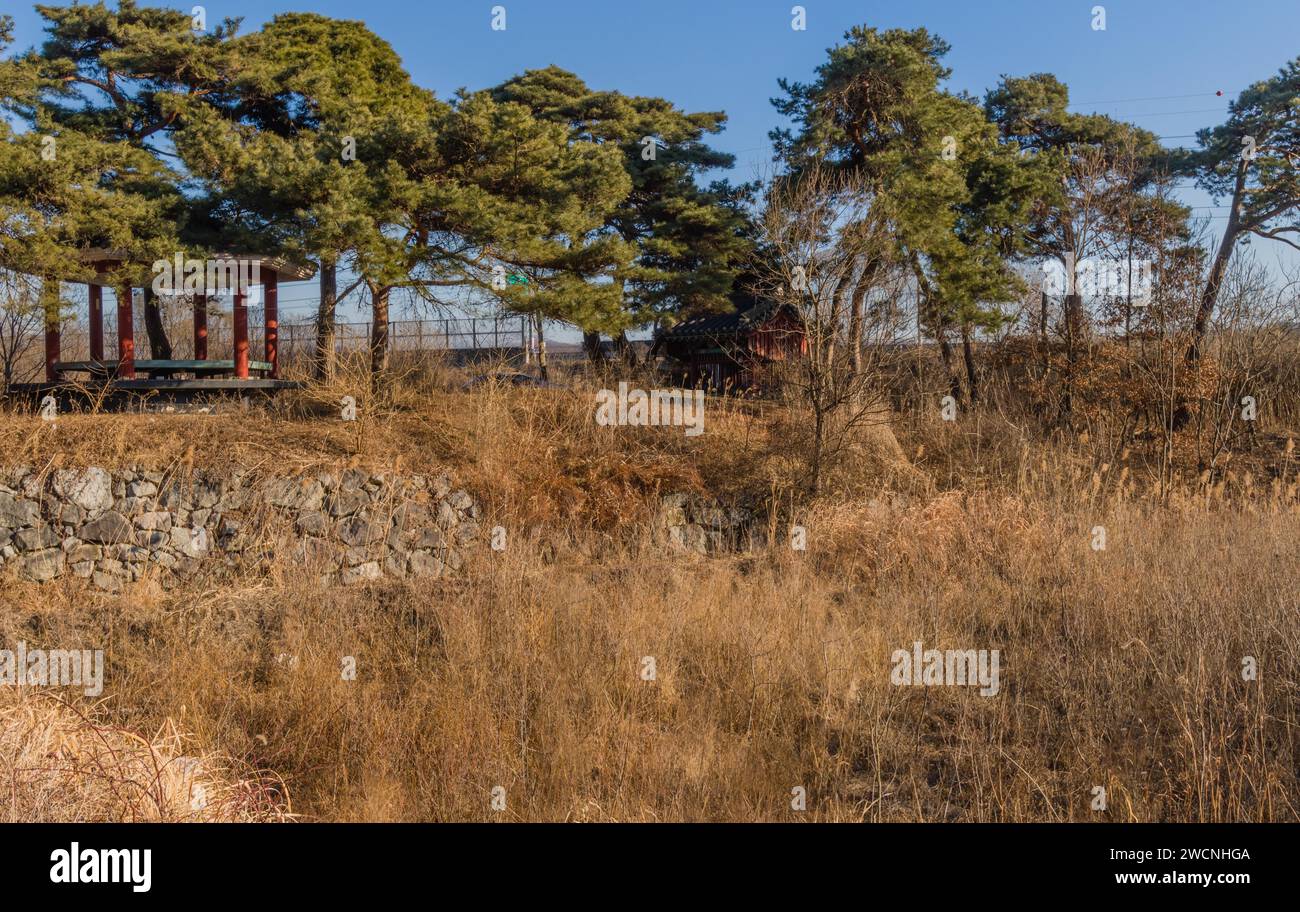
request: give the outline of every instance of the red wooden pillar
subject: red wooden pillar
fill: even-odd
[[[92,362],[102,362],[104,357],[103,311],[102,304],[102,286],[93,283],[88,286],[89,314],[89,357]]]
[[[264,341],[264,360],[270,364],[269,378],[278,379],[278,273],[271,271],[265,274],[263,289],[265,322]]]
[[[48,277],[42,281],[45,351],[45,373],[47,382],[61,379],[56,365],[60,358],[59,290],[56,282]]]
[[[208,299],[205,293],[195,294],[193,310],[193,357],[197,360],[206,360],[208,356]]]
[[[249,353],[248,320],[246,303],[247,299],[247,289],[241,286],[237,288],[234,294],[233,314],[234,358],[234,367],[235,377],[239,379],[247,379],[249,375]]]
[[[119,362],[116,375],[121,379],[135,379],[134,332],[132,301],[132,290],[130,286],[125,286],[118,289],[117,320]]]

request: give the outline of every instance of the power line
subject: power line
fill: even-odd
[[[1121,104],[1129,102],[1159,100],[1169,100],[1215,96],[1223,96],[1222,90],[1211,93],[1196,93],[1181,95],[1155,96],[1121,99],[1105,101],[1078,102],[1072,103],[1067,107],[1077,107],[1093,105]]]

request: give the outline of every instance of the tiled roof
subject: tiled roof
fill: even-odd
[[[745,309],[719,314],[710,314],[688,320],[662,332],[660,336],[661,340],[690,338],[727,336],[749,331],[767,321],[778,313],[782,305],[776,301],[760,301]]]

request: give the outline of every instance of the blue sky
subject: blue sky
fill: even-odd
[[[749,179],[769,171],[768,130],[782,122],[770,105],[778,77],[807,79],[847,28],[860,23],[884,28],[925,26],[953,45],[946,62],[954,71],[949,87],[981,95],[1002,76],[1052,71],[1070,87],[1074,108],[1111,114],[1155,131],[1171,145],[1192,144],[1195,129],[1221,122],[1229,100],[1250,83],[1270,76],[1300,52],[1300,0],[1108,0],[1105,31],[1092,29],[1094,0],[804,0],[806,31],[791,29],[791,0],[644,0],[393,0],[299,2],[206,0],[209,23],[228,16],[243,17],[242,31],[254,30],[277,12],[296,10],[360,20],[393,45],[416,82],[446,96],[459,87],[483,88],[527,69],[554,64],[576,72],[594,88],[666,97],[687,110],[725,110],[730,124],[714,145],[737,155],[736,179]],[[17,23],[16,47],[25,48],[44,39],[35,9],[5,0]],[[506,30],[491,30],[492,7],[506,7]],[[1207,207],[1211,200],[1189,191],[1187,202]],[[188,10],[193,2],[162,4]]]

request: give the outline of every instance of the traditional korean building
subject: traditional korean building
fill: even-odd
[[[803,324],[796,310],[789,304],[737,295],[732,298],[736,305],[732,312],[706,315],[687,320],[659,333],[650,354],[667,359],[663,366],[679,383],[722,391],[760,389],[768,385],[771,366],[808,354],[808,346]]]

